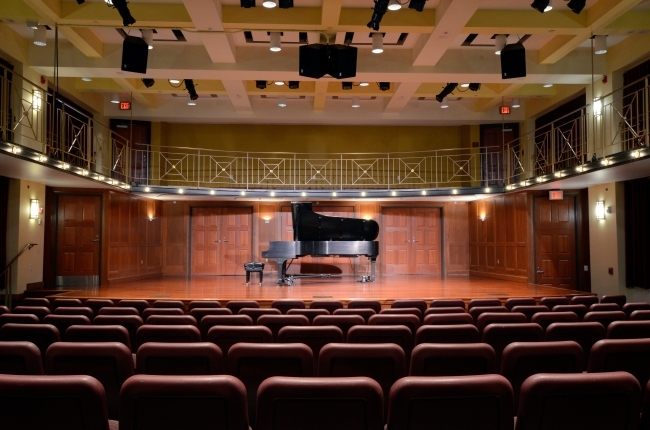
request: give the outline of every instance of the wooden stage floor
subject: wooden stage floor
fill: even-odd
[[[344,303],[351,299],[369,299],[378,300],[388,307],[394,299],[413,298],[430,300],[436,298],[460,298],[468,301],[474,298],[498,298],[504,300],[511,297],[521,297],[568,296],[578,294],[587,294],[579,291],[478,277],[447,277],[420,275],[380,276],[372,283],[359,283],[355,277],[298,279],[293,286],[276,286],[276,276],[270,276],[264,280],[263,287],[256,283],[257,275],[253,273],[251,285],[246,286],[244,276],[205,276],[183,277],[164,277],[98,287],[82,287],[76,288],[62,287],[62,292],[48,297],[130,299],[146,299],[150,300],[167,299],[188,301],[195,300],[220,300],[222,304],[231,300],[257,300],[262,307],[268,307],[273,300],[285,298],[301,299],[307,302],[328,299],[342,300]]]

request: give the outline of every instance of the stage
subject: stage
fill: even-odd
[[[387,308],[395,299],[417,298],[429,301],[435,298],[461,298],[467,302],[474,298],[498,298],[503,301],[512,297],[530,297],[539,298],[547,296],[568,296],[587,293],[572,290],[479,277],[447,277],[420,275],[406,275],[378,276],[374,282],[363,283],[357,282],[358,278],[348,277],[326,278],[298,278],[293,286],[277,286],[275,276],[268,276],[260,287],[257,274],[252,274],[251,285],[246,285],[244,276],[218,276],[164,277],[97,287],[61,287],[61,292],[52,291],[46,297],[87,298],[167,300],[181,300],[187,302],[194,300],[219,300],[223,304],[232,300],[257,300],[262,307],[269,307],[273,300],[286,298],[301,299],[308,303],[312,301],[332,299],[346,302],[352,299],[367,299],[378,300]]]

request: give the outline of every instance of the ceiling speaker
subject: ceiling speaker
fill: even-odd
[[[121,70],[131,72],[146,74],[149,48],[148,50],[148,45],[142,38],[130,36],[126,36],[123,42],[123,46]]]
[[[526,55],[524,46],[520,42],[515,44],[507,45],[501,50],[500,60],[501,60],[502,79],[509,79],[522,77],[526,77]]]

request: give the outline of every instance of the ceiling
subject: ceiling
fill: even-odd
[[[422,13],[405,7],[397,11],[386,11],[379,31],[384,34],[384,53],[371,53],[371,30],[366,26],[372,14],[373,0],[295,0],[293,9],[265,9],[259,0],[256,8],[241,8],[238,0],[129,0],[128,6],[137,23],[124,29],[117,10],[107,7],[103,0],[87,0],[79,6],[76,0],[0,0],[0,24],[29,43],[28,67],[51,78],[55,51],[55,30],[47,30],[48,45],[40,48],[31,44],[33,33],[25,24],[33,20],[59,30],[59,74],[62,83],[76,94],[99,102],[98,111],[105,116],[155,121],[206,123],[396,125],[450,125],[524,121],[527,104],[537,99],[550,99],[585,86],[607,72],[608,65],[636,45],[641,56],[650,52],[648,44],[632,45],[650,31],[650,0],[588,0],[580,15],[569,10],[565,0],[550,0],[554,10],[543,14],[531,9],[529,0],[428,0]],[[302,32],[309,42],[345,43],[346,39],[358,48],[357,73],[352,90],[342,90],[341,82],[329,76],[316,80],[298,74],[298,51]],[[141,28],[156,30],[146,75],[120,71],[123,34],[141,37]],[[526,48],[527,77],[509,80],[501,79],[500,57],[494,54],[495,34],[508,34],[508,44],[521,40]],[[478,92],[459,88],[447,98],[448,109],[434,99],[447,82],[483,84]],[[196,106],[189,106],[184,85],[172,86],[167,79],[194,79],[199,97]],[[592,34],[607,36],[610,53],[598,56],[592,55]],[[503,104],[511,104],[514,97],[522,100],[522,107],[504,119],[497,108]],[[268,31],[282,31],[282,51],[270,52]],[[109,101],[116,92],[122,100],[132,100],[132,111],[121,111]],[[284,86],[272,82],[300,81],[299,90]],[[153,78],[156,84],[146,89],[140,78]],[[257,79],[270,82],[264,90],[256,88]],[[390,82],[390,89],[382,92],[376,82]],[[360,108],[351,107],[353,96],[360,99]],[[277,106],[281,95],[287,99],[287,107]],[[371,83],[366,87],[357,85],[361,82]]]

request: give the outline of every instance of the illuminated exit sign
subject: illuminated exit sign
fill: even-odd
[[[549,193],[549,200],[563,200],[563,191],[561,190],[550,190]]]
[[[508,106],[501,106],[500,109],[500,113],[503,114],[510,114],[511,112],[511,108]]]
[[[131,110],[131,102],[120,102],[120,110]]]

